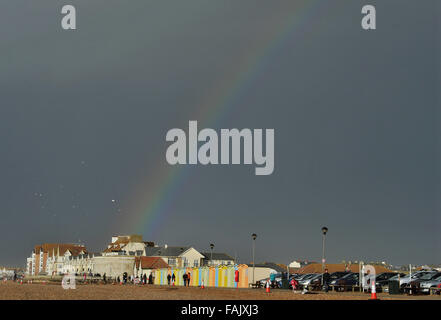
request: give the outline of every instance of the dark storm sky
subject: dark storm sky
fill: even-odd
[[[167,216],[152,234],[143,233],[145,239],[171,245],[192,245],[203,251],[213,242],[217,251],[225,251],[245,262],[251,261],[251,233],[258,233],[256,260],[286,263],[294,259],[321,260],[321,226],[328,226],[327,247],[328,262],[338,262],[343,259],[382,260],[397,263],[441,263],[440,216],[440,28],[441,7],[438,0],[410,1],[307,1],[189,0],[181,1],[113,0],[37,1],[12,0],[0,2],[0,213],[0,265],[23,265],[35,244],[47,242],[84,242],[93,251],[103,250],[112,235],[136,232],[121,221],[133,215],[131,200],[138,185],[150,179],[159,167],[166,167],[166,131],[177,126],[186,130],[187,120],[199,120],[200,127],[213,125],[195,116],[202,102],[210,109],[217,104],[206,97],[225,79],[234,78],[235,66],[256,54],[253,50],[271,42],[276,27],[297,18],[300,22],[264,58],[250,78],[238,90],[214,128],[275,128],[275,172],[270,176],[254,176],[254,166],[197,166],[190,169],[179,191],[170,198]],[[60,26],[62,4],[75,4],[78,16],[78,31],[63,31]],[[369,32],[361,30],[361,6],[374,3],[377,9],[377,30]],[[296,15],[308,2],[310,9]]]

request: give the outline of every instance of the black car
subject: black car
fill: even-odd
[[[330,285],[334,286],[337,292],[338,291],[344,291],[351,290],[353,285],[358,285],[359,283],[359,275],[360,274],[351,272],[338,279],[331,281]]]
[[[389,282],[389,278],[390,279],[398,274],[399,273],[393,272],[385,272],[377,275],[376,276],[376,280],[375,280],[377,289],[378,287],[380,288],[384,286],[388,286]],[[400,277],[406,276],[405,275],[404,273],[400,273]]]
[[[331,282],[335,280],[339,279],[347,275],[348,274],[352,272],[346,271],[336,271],[338,272],[334,272],[330,274],[330,282]]]
[[[376,291],[379,292],[383,291],[383,287],[388,287],[389,285],[389,279],[399,274],[395,272],[385,272],[377,275],[376,275],[375,279]],[[371,288],[370,284],[370,280],[368,278],[367,283],[369,286],[369,288],[367,289],[370,293]],[[404,273],[400,273],[400,277],[401,277],[405,275]]]

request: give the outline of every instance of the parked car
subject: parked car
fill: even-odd
[[[297,280],[295,281],[298,281],[303,280],[304,278],[312,274],[299,274],[293,277]]]
[[[275,282],[273,283],[270,282],[272,288],[276,288],[281,287],[282,273],[278,273],[276,274],[275,275]],[[269,276],[268,278],[263,279],[259,281],[261,287],[266,287],[266,283],[270,280]]]
[[[441,277],[441,272],[437,272],[433,271],[435,272],[427,273],[419,278],[411,281],[405,288],[405,291],[410,290],[416,290],[413,292],[420,292],[422,282],[431,281],[433,280]],[[429,292],[429,288],[424,288],[426,289],[423,293]]]
[[[412,277],[409,275],[402,277],[397,275],[389,279],[390,280],[397,280],[399,279],[400,284],[400,288],[403,288],[409,284],[412,280],[416,280],[420,278],[429,273],[434,273],[437,271],[418,271],[412,273]]]
[[[305,287],[310,286],[317,288],[319,288],[321,285],[322,278],[322,274],[320,273],[316,274],[314,274],[310,277],[309,277],[305,280],[303,280],[300,282],[299,283],[301,287]]]
[[[422,293],[430,293],[430,288],[435,287],[440,287],[441,285],[441,275],[440,275],[433,277],[431,280],[423,281],[420,282],[420,288]]]
[[[377,292],[386,291],[387,293],[389,285],[389,281],[394,277],[398,275],[398,273],[394,272],[385,272],[377,275],[376,276],[375,282],[376,286],[376,290]],[[404,277],[405,275],[404,273],[400,273],[400,277]]]
[[[306,274],[305,276],[298,280],[296,281],[301,285],[303,285],[305,283],[310,279],[316,276],[318,274],[314,273],[309,273],[311,274]]]
[[[335,280],[339,279],[348,274],[352,272],[346,271],[336,271],[338,272],[334,272],[330,274],[330,282],[334,281]]]
[[[331,285],[335,286],[336,290],[339,291],[344,291],[348,290],[352,288],[352,286],[357,285],[359,282],[359,274],[357,273],[353,273],[351,272],[338,279],[331,281]]]

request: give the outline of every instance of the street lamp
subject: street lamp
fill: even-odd
[[[257,237],[258,236],[254,233],[252,234],[253,244],[252,248],[253,262],[253,275],[252,279],[253,279],[252,283],[254,284],[255,280],[254,276],[255,274],[255,241]]]
[[[325,236],[328,230],[328,228],[323,226],[321,230],[323,235],[322,242],[322,287],[324,283],[323,282],[324,265],[325,263]]]
[[[212,261],[213,257],[212,255],[213,253],[214,245],[212,242],[210,245],[211,254],[210,259],[210,265],[213,265],[213,259]]]

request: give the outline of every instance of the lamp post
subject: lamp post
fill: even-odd
[[[252,279],[253,279],[252,283],[254,284],[255,280],[254,276],[255,274],[255,241],[257,237],[258,236],[254,233],[252,234],[253,244],[252,248],[253,262],[253,275]]]
[[[213,255],[212,257],[213,253],[214,245],[212,242],[210,245],[211,254],[210,257],[210,265],[213,265]]]
[[[323,285],[323,277],[325,261],[325,236],[328,230],[328,228],[323,226],[321,230],[323,235],[322,242],[322,282],[322,287]]]

